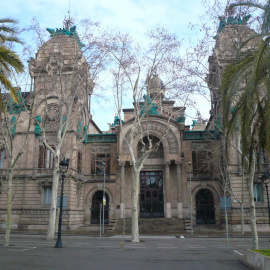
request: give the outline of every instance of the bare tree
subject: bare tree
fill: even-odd
[[[119,162],[125,162],[122,159],[128,155],[132,168],[132,198],[131,204],[132,226],[132,242],[139,242],[139,234],[138,219],[139,211],[140,173],[146,160],[149,156],[158,152],[162,143],[171,131],[170,126],[170,122],[184,117],[185,106],[191,95],[181,83],[183,62],[180,56],[180,42],[176,36],[170,33],[164,28],[158,26],[147,34],[148,44],[136,45],[128,35],[119,35],[114,39],[114,43],[106,48],[113,57],[114,61],[112,68],[113,87],[115,91],[116,112],[118,119],[117,125],[120,133],[120,151]],[[150,121],[156,115],[160,115],[164,117],[164,129],[162,134],[157,139],[152,133],[149,126]],[[180,107],[170,108],[163,107],[162,101],[165,95],[165,88],[167,97],[175,97],[175,93],[182,93],[182,102]],[[122,110],[128,95],[132,96],[133,104],[132,115],[129,117],[128,124],[123,123]],[[182,127],[182,133],[184,129],[184,125],[178,125]],[[164,80],[159,80],[159,75]]]
[[[45,42],[48,38],[45,31],[40,26],[36,18],[34,18],[31,26],[22,30],[33,32],[35,49],[31,46],[25,46],[24,54],[32,57],[34,50],[39,49],[35,59],[31,57],[29,64],[31,77],[29,85],[28,78],[24,79],[31,89],[37,96],[36,105],[36,110],[32,113],[35,120],[35,134],[45,148],[41,151],[49,151],[50,158],[49,162],[44,161],[39,161],[39,167],[45,167],[51,171],[53,175],[52,198],[48,231],[47,238],[50,239],[54,238],[55,226],[57,197],[59,174],[59,162],[61,157],[69,157],[72,164],[69,173],[74,176],[76,169],[74,169],[76,157],[80,147],[85,138],[91,124],[92,118],[90,113],[91,101],[94,86],[99,90],[101,87],[99,75],[106,70],[106,64],[109,60],[108,54],[101,45],[108,41],[110,38],[103,35],[98,23],[93,22],[89,19],[84,19],[80,21],[76,21],[69,16],[64,21],[64,25],[63,29],[47,29],[50,33],[52,38],[49,41]],[[75,23],[79,25],[80,39],[76,30]],[[97,91],[95,95],[99,95]]]
[[[2,115],[0,125],[1,153],[3,153],[2,158],[6,157],[6,162],[5,166],[6,174],[5,178],[6,178],[5,192],[7,197],[7,219],[5,237],[5,241],[4,246],[9,246],[9,241],[11,225],[12,205],[16,192],[17,185],[13,186],[13,178],[14,170],[18,164],[22,155],[27,147],[31,124],[33,120],[31,116],[34,109],[34,95],[26,95],[30,93],[21,93],[20,89],[18,89],[17,94],[19,98],[19,103],[14,103],[9,95],[5,94],[4,104],[6,113]],[[18,135],[16,133],[16,128],[19,127],[21,133],[23,130],[24,136]]]

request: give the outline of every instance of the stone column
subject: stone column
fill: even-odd
[[[178,218],[183,218],[183,206],[182,189],[182,165],[179,161],[177,164],[177,204],[178,214]]]
[[[167,218],[171,218],[171,198],[170,181],[170,170],[169,163],[168,161],[165,165],[165,197],[166,201],[165,206],[165,217]]]
[[[120,165],[121,169],[120,170],[120,218],[124,218],[125,204],[125,162],[121,162]]]

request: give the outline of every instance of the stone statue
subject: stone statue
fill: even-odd
[[[251,16],[250,14],[249,14],[245,16],[241,18],[242,17],[228,17],[227,21],[225,17],[219,17],[220,23],[219,21],[218,33],[221,32],[226,25],[232,25],[234,24],[243,25],[247,24],[248,21]],[[212,38],[216,39],[217,37],[217,35]]]
[[[73,37],[77,42],[80,48],[84,47],[85,45],[80,40],[76,31],[76,27],[75,25],[71,27],[70,30],[69,30],[65,28],[61,29],[62,28],[56,28],[56,30],[55,30],[51,28],[46,28],[46,30],[51,34],[51,38],[52,37],[59,35],[67,35]]]

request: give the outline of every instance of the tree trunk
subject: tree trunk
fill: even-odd
[[[134,169],[134,180],[132,188],[132,242],[140,242],[139,237],[138,215],[138,204],[139,194],[139,190],[140,184],[139,186],[140,175],[140,171]]]
[[[56,218],[57,200],[58,191],[59,177],[59,161],[58,157],[55,157],[54,163],[53,176],[52,196],[52,198],[50,210],[50,215],[48,228],[47,235],[47,240],[51,240],[54,239],[55,231]]]
[[[227,212],[226,197],[226,192],[224,192],[224,196],[225,210],[225,216],[226,232],[227,248],[228,251],[229,249],[229,241],[228,226],[228,217]]]
[[[248,183],[249,192],[250,208],[250,219],[251,223],[252,241],[252,249],[258,249],[258,238],[256,220],[256,212],[254,199],[253,184],[254,177],[255,171],[255,157],[252,158],[250,169]]]
[[[8,171],[7,188],[7,194],[8,198],[7,203],[7,222],[6,226],[5,241],[4,245],[5,247],[9,246],[10,229],[11,227],[11,220],[12,202],[12,177],[13,169],[9,169]]]
[[[244,168],[242,166],[242,184],[241,199],[241,232],[244,236],[245,231],[244,230],[244,174],[245,176],[244,172]]]

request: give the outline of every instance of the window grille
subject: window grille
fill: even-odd
[[[214,171],[213,164],[213,156],[211,152],[211,146],[207,143],[193,143],[192,146],[192,161],[193,173],[194,175],[199,174],[210,174]]]

